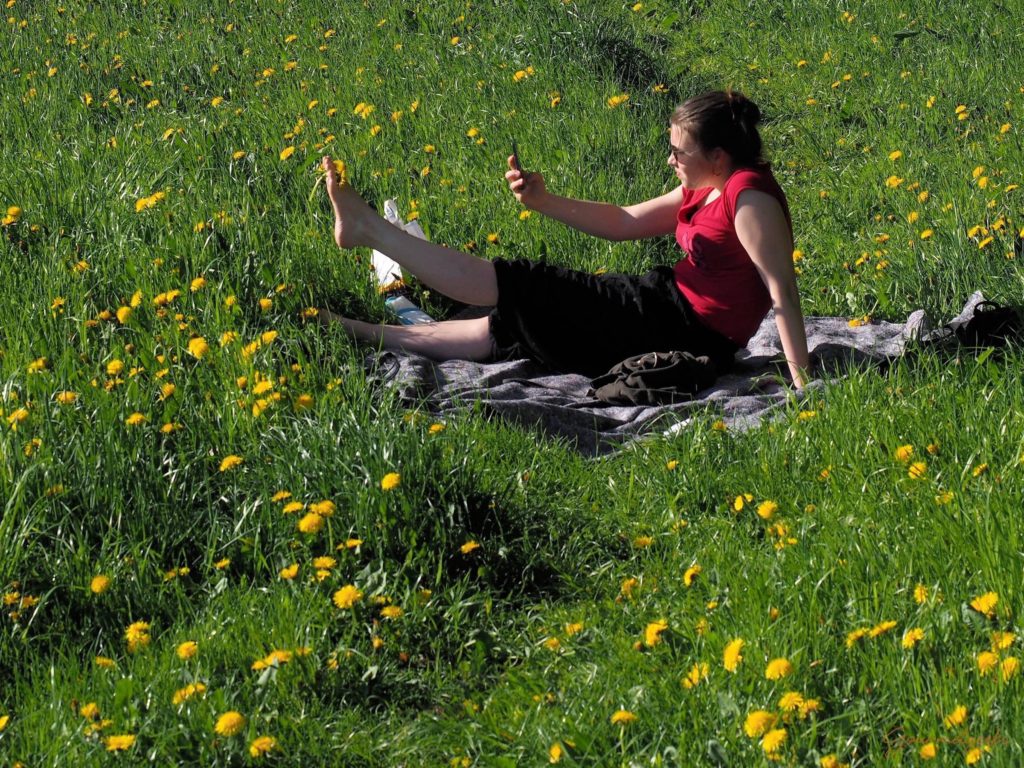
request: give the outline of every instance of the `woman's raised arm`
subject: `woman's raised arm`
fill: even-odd
[[[607,203],[586,201],[563,197],[548,192],[541,174],[534,172],[524,173],[514,168],[511,156],[509,162],[510,169],[505,175],[510,188],[518,200],[526,207],[590,235],[613,241],[635,240],[671,234],[675,231],[677,214],[682,202],[682,188],[678,187],[658,197],[633,205],[623,206]]]

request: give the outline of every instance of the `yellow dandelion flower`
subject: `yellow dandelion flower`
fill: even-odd
[[[990,638],[992,651],[1004,650],[1008,649],[1016,640],[1016,636],[1013,632],[997,631],[992,631]]]
[[[924,760],[929,760],[934,759],[937,755],[937,748],[934,742],[926,742],[919,750],[919,756]]]
[[[762,739],[761,744],[763,750],[767,755],[772,756],[776,754],[781,748],[785,742],[787,737],[787,731],[783,728],[777,728],[767,732]]]
[[[702,568],[698,563],[689,567],[684,573],[683,580],[685,587],[691,587],[696,577],[702,572]]]
[[[749,738],[758,738],[767,732],[777,722],[777,716],[773,713],[763,710],[755,710],[747,715],[744,722],[743,729]]]
[[[105,669],[111,669],[116,667],[116,662],[112,659],[108,657],[100,656],[96,656],[94,659],[94,663],[98,666]]]
[[[188,343],[187,349],[190,354],[197,359],[201,359],[206,355],[209,350],[209,346],[205,339],[201,337],[193,337]]]
[[[858,641],[867,636],[869,632],[869,628],[858,628],[848,633],[845,642],[847,649],[852,648]]]
[[[912,458],[914,451],[913,445],[900,445],[894,452],[894,458],[898,461],[904,463],[908,462]]]
[[[801,719],[805,719],[813,712],[821,711],[821,703],[819,699],[810,698],[812,699],[807,699],[799,706],[799,715]]]
[[[399,606],[389,605],[381,609],[380,614],[382,618],[394,620],[401,617],[404,613],[404,609]]]
[[[821,757],[819,764],[820,768],[850,768],[849,764],[840,762],[836,754],[832,753]]]
[[[284,580],[292,580],[297,576],[299,569],[299,563],[293,563],[283,568],[279,572],[280,578]]]
[[[608,98],[606,102],[607,108],[615,108],[627,102],[630,97],[628,93],[623,93]]]
[[[1019,672],[1020,664],[1019,660],[1015,657],[1009,656],[1002,660],[1000,667],[1001,669],[1001,675],[1004,682],[1007,682],[1015,676]]]
[[[129,734],[121,734],[119,735],[112,735],[104,739],[104,743],[107,751],[112,752],[125,751],[131,748],[134,744],[137,736]]]
[[[945,728],[950,729],[962,725],[966,720],[968,711],[965,705],[957,705],[952,712],[944,717],[943,722]]]
[[[744,640],[740,638],[735,638],[728,643],[724,649],[723,654],[723,665],[726,670],[730,672],[735,672],[743,659],[742,650],[745,644]]]
[[[800,709],[805,703],[804,697],[798,692],[792,691],[788,691],[780,697],[778,706],[780,710],[788,712]]]
[[[459,547],[462,554],[468,554],[479,548],[480,548],[480,544],[474,540],[469,540]]]
[[[995,617],[995,607],[998,602],[998,595],[994,590],[973,598],[970,603],[971,608],[989,618]]]
[[[735,497],[732,506],[733,512],[738,512],[742,510],[747,503],[751,503],[754,497],[750,494],[742,494]]]
[[[127,643],[128,651],[133,653],[149,644],[151,639],[149,634],[150,626],[149,622],[137,621],[128,626],[125,632],[125,638]]]
[[[990,651],[985,651],[978,654],[976,658],[979,673],[984,677],[993,671],[999,662],[998,654]]]
[[[921,479],[925,476],[927,469],[926,463],[922,461],[914,462],[909,466],[908,475],[911,479]]]
[[[766,520],[771,519],[779,509],[779,506],[775,501],[767,500],[758,505],[756,512],[759,517]]]
[[[311,534],[315,534],[322,530],[324,523],[324,518],[320,515],[314,512],[309,512],[298,521],[297,527],[302,533]]]
[[[924,638],[924,630],[919,627],[908,629],[904,634],[901,642],[904,649],[911,649]]]
[[[385,491],[390,491],[399,486],[401,479],[400,474],[396,472],[390,472],[385,475],[380,482],[381,489]]]
[[[142,424],[146,421],[146,417],[142,414],[138,412],[134,412],[128,416],[125,420],[126,425],[131,426],[137,426]]]
[[[90,586],[91,593],[98,595],[103,593],[108,590],[112,582],[110,578],[103,574],[98,574],[91,579]]]
[[[335,606],[340,609],[348,609],[353,607],[363,597],[363,593],[359,589],[353,585],[349,584],[342,587],[334,593],[332,600]]]
[[[868,633],[870,638],[876,638],[887,633],[897,626],[897,622],[892,620],[887,620],[879,623],[870,629]]]
[[[698,662],[693,665],[682,681],[683,688],[690,689],[709,677],[710,670],[708,663]]]
[[[631,600],[633,591],[639,584],[639,580],[634,577],[630,577],[625,579],[620,586],[620,596],[621,596]]]
[[[245,717],[240,713],[236,711],[228,711],[219,716],[214,727],[214,731],[219,735],[229,737],[236,735],[241,732],[246,723]]]
[[[770,661],[767,666],[765,672],[766,679],[773,680],[778,680],[788,676],[793,672],[792,664],[785,658],[777,658]]]
[[[277,748],[277,743],[274,737],[264,735],[256,738],[249,744],[249,753],[251,757],[256,758],[263,757],[271,751]]]
[[[550,747],[548,751],[548,759],[550,764],[556,764],[560,762],[565,751],[559,742],[555,742]]]
[[[225,457],[221,462],[219,466],[219,472],[227,472],[241,465],[245,460],[241,457],[233,454]]]
[[[279,156],[280,161],[284,161],[288,159],[294,154],[295,150],[294,146],[289,145],[285,147],[280,151]]]
[[[648,623],[644,631],[644,637],[643,641],[645,646],[649,648],[659,644],[662,640],[661,636],[668,628],[667,620],[660,619],[655,621]]]
[[[193,658],[198,652],[198,644],[194,641],[185,641],[178,645],[176,649],[176,654],[180,660],[187,660]]]
[[[324,517],[328,517],[333,516],[337,508],[335,503],[330,500],[323,500],[309,504],[308,509],[312,512],[320,515]]]
[[[610,721],[612,724],[625,725],[636,721],[637,717],[635,714],[627,710],[619,709],[610,717]]]

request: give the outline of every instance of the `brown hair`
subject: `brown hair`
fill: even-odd
[[[675,109],[670,118],[670,123],[687,132],[705,152],[719,147],[729,154],[735,164],[741,167],[768,166],[762,155],[762,142],[756,126],[761,121],[761,113],[757,105],[741,93],[731,91],[713,91],[690,99]]]

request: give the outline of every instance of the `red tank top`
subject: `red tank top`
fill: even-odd
[[[770,194],[779,201],[792,234],[792,223],[785,195],[768,168],[745,168],[736,171],[728,178],[721,195],[706,205],[704,201],[712,191],[711,187],[695,190],[683,189],[683,201],[677,217],[676,239],[686,255],[674,267],[676,284],[704,323],[741,346],[745,346],[771,308],[771,298],[762,278],[736,235],[734,221],[736,201],[742,191],[752,189]]]

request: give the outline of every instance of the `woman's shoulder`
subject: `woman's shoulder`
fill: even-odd
[[[759,189],[763,191],[782,191],[769,165],[761,166],[740,168],[733,172],[726,183],[726,189],[734,196],[746,189]]]
[[[730,222],[734,220],[739,197],[744,192],[750,190],[768,194],[777,200],[791,232],[792,222],[786,195],[776,180],[769,167],[765,165],[760,167],[744,168],[735,171],[727,181],[723,193],[723,202],[726,214]]]
[[[730,217],[734,215],[737,199],[742,192],[749,190],[761,191],[771,195],[776,198],[787,212],[788,219],[788,205],[785,194],[775,178],[769,166],[763,166],[739,169],[733,173],[727,181],[723,193],[723,198]]]

